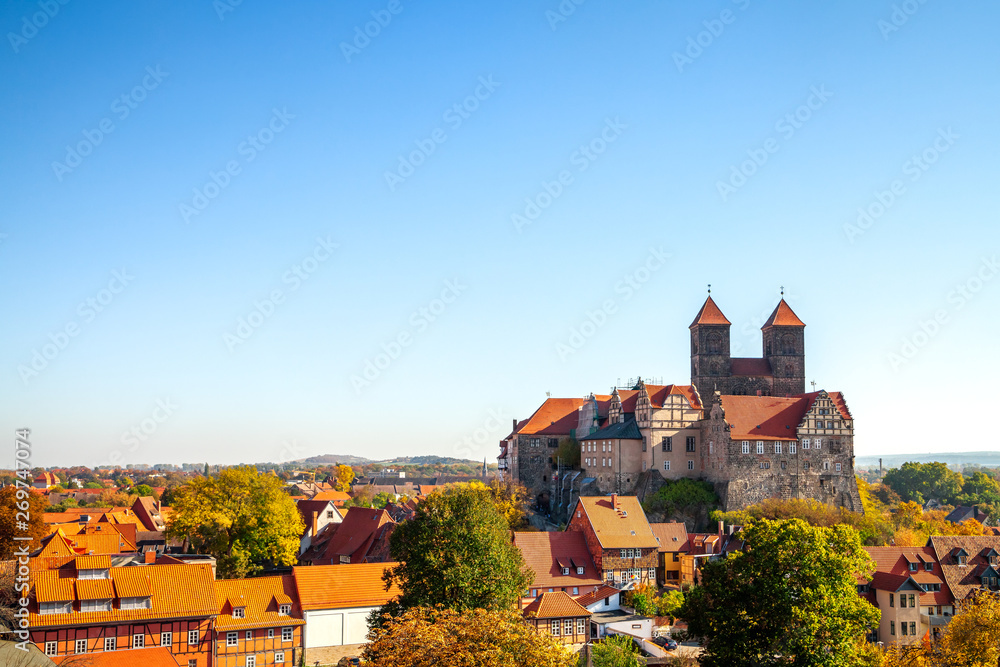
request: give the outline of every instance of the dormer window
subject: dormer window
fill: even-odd
[[[78,571],[78,579],[88,580],[99,579],[110,579],[110,574],[109,569],[82,569]]]
[[[960,553],[962,554],[957,555],[957,561],[959,566],[965,566],[966,564],[966,556],[964,553]]]
[[[567,567],[562,567],[561,570],[562,575],[566,576],[570,574],[570,569]]]
[[[910,562],[909,565],[909,570],[912,572],[916,572],[918,569],[918,564],[915,562]]]
[[[583,575],[584,573],[584,567],[582,566],[578,566],[576,569],[576,574],[579,575]]]
[[[46,602],[39,605],[39,615],[58,614],[67,614],[72,613],[72,602],[69,601],[61,602]]]
[[[232,611],[232,618],[245,618],[245,607],[235,607]]]
[[[924,566],[925,564],[925,570],[928,571],[933,571],[933,563],[929,561],[925,561]]]
[[[151,609],[151,596],[145,596],[143,597],[126,597],[120,599],[120,609],[124,610],[147,609]]]
[[[279,606],[279,615],[286,616],[290,614],[291,609],[291,605],[287,604],[283,604]]]

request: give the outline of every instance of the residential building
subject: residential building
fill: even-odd
[[[122,651],[91,653],[84,657],[77,655],[57,656],[51,661],[55,664],[70,667],[178,667],[178,663],[168,647],[158,646],[154,647]],[[19,666],[23,663],[16,662],[11,664]]]
[[[300,556],[300,565],[329,565],[385,562],[389,560],[389,538],[396,525],[388,512],[383,509],[363,508],[349,508],[342,521],[329,523],[313,538],[311,546]]]
[[[321,499],[299,499],[296,504],[303,521],[305,527],[300,539],[300,555],[310,547],[314,538],[329,524],[343,522],[343,516],[333,500]]]
[[[147,497],[138,497],[131,507],[132,512],[141,524],[143,530],[150,531],[162,532],[166,530],[166,525],[164,517],[161,511],[161,506],[160,501],[147,496]]]
[[[990,524],[990,516],[982,511],[977,507],[957,506],[946,516],[946,520],[952,523],[960,524],[968,520],[973,520],[977,521],[985,526]]]
[[[567,645],[587,643],[590,639],[590,612],[567,594],[560,591],[543,593],[523,609],[522,613],[527,622],[541,634],[550,635],[559,642]]]
[[[522,600],[522,604],[528,604],[545,592],[563,592],[573,597],[592,592],[602,586],[603,580],[590,554],[584,534],[578,531],[558,532],[512,532],[513,543],[521,552],[526,564],[534,573],[534,581]]]
[[[42,472],[37,475],[33,481],[32,487],[38,489],[48,489],[59,484],[60,483],[58,478],[55,474],[47,472]]]
[[[611,583],[655,583],[659,544],[636,497],[612,495],[607,496],[579,498],[566,529],[583,533],[591,556],[603,579]]]
[[[933,548],[929,547],[865,547],[877,567],[869,580],[858,582],[859,593],[882,612],[878,628],[873,630],[869,639],[885,643],[909,645],[937,639],[954,612],[954,599]]]
[[[113,567],[109,556],[79,556],[57,569],[35,569],[30,574],[32,589],[29,618],[32,640],[49,657],[121,651],[159,646],[167,648],[182,667],[209,667],[211,663],[211,630],[216,610],[213,572],[211,566],[199,564],[156,564]]]
[[[322,664],[334,664],[342,657],[359,655],[368,632],[367,619],[369,614],[400,594],[396,585],[387,591],[382,578],[385,571],[397,563],[377,563],[298,567],[292,568],[295,584],[305,623],[305,639],[303,644],[306,665],[318,661]]]
[[[1000,537],[993,535],[986,536],[931,536],[929,542],[940,564],[943,575],[956,602],[960,602],[978,590],[1000,591]]]
[[[214,630],[215,652],[215,667],[259,667],[282,666],[297,667],[302,659],[304,622],[293,575],[285,575],[243,579],[221,580],[215,581],[215,589],[217,613]]]
[[[686,550],[688,542],[688,533],[684,523],[675,522],[667,523],[649,523],[650,527],[658,543],[658,557],[656,582],[658,586],[679,586],[681,582],[681,556]]]

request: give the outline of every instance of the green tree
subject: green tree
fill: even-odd
[[[775,521],[765,520],[752,521],[744,530],[747,550],[702,566],[702,585],[690,591],[679,614],[688,621],[690,633],[704,639],[705,652],[700,663],[708,667],[756,667],[760,665],[787,665],[845,667],[865,664],[872,659],[862,639],[870,627],[877,625],[881,613],[856,593],[857,579],[870,577],[875,566],[863,548],[857,532],[844,524],[828,528],[813,527],[798,519]]]
[[[578,469],[580,465],[581,455],[581,447],[579,442],[573,437],[564,437],[559,440],[558,448],[555,455],[563,466],[574,469]]]
[[[520,597],[533,581],[533,574],[527,567],[519,550],[512,544],[507,522],[489,489],[479,482],[450,486],[434,492],[419,503],[414,517],[398,526],[390,538],[390,548],[393,559],[401,563],[385,573],[386,584],[397,583],[402,591],[397,606],[386,611],[441,605],[453,610],[482,609],[503,610],[516,607]]]
[[[664,594],[654,600],[656,607],[656,613],[658,616],[671,617],[676,617],[683,605],[684,601],[684,596],[680,591],[673,590],[664,592]]]
[[[703,506],[710,509],[718,506],[719,499],[710,483],[687,478],[681,478],[676,480],[667,480],[643,505],[646,512],[662,512],[668,515],[672,515],[685,510],[699,506]]]
[[[141,497],[150,496],[154,496],[153,488],[146,484],[140,484],[135,487],[134,491],[137,495]]]
[[[100,482],[90,481],[92,482],[87,482],[84,486],[85,489],[100,489],[104,487]]]
[[[920,463],[906,462],[900,468],[889,470],[885,475],[883,483],[897,493],[903,501],[913,501],[922,504],[931,499],[936,499],[944,503],[952,503],[962,491],[964,478],[961,473],[949,470],[945,463],[939,462]]]
[[[638,649],[631,638],[623,635],[610,635],[601,642],[592,645],[592,660],[594,667],[642,667],[646,662],[640,655]]]
[[[223,578],[237,578],[260,571],[265,563],[280,565],[294,565],[298,554],[299,538],[304,528],[303,522],[294,502],[283,490],[283,483],[273,475],[259,474],[252,466],[228,467],[214,477],[198,477],[177,489],[174,496],[173,512],[166,534],[171,538],[187,538],[198,552],[212,554],[217,559],[219,575]]]
[[[363,654],[366,664],[400,667],[577,667],[577,656],[559,644],[553,637],[537,632],[514,610],[467,610],[461,612],[443,609],[413,608],[395,618],[387,617],[372,627]]]

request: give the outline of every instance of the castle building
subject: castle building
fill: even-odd
[[[548,510],[550,500],[569,512],[575,498],[584,493],[634,493],[654,469],[664,479],[687,477],[712,482],[725,510],[739,509],[769,498],[809,498],[863,512],[854,477],[853,419],[841,392],[805,391],[805,325],[782,297],[762,328],[762,355],[759,359],[730,357],[730,322],[709,294],[691,325],[691,385],[651,385],[639,380],[627,387],[616,387],[607,395],[590,394],[582,399],[548,399],[529,419],[515,423],[511,434],[501,442],[500,473],[524,484],[535,493],[540,507]],[[580,447],[580,465],[571,471],[560,467],[553,455],[560,442],[568,438]]]

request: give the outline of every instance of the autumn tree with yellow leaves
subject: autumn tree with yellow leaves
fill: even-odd
[[[260,474],[251,465],[225,469],[215,476],[197,477],[177,489],[174,496],[173,513],[167,526],[167,536],[171,539],[187,539],[196,552],[209,554],[217,558],[217,568],[220,578],[239,578],[260,571],[264,564],[293,565],[296,561],[304,525],[293,499],[283,491],[283,482],[275,475]]]

